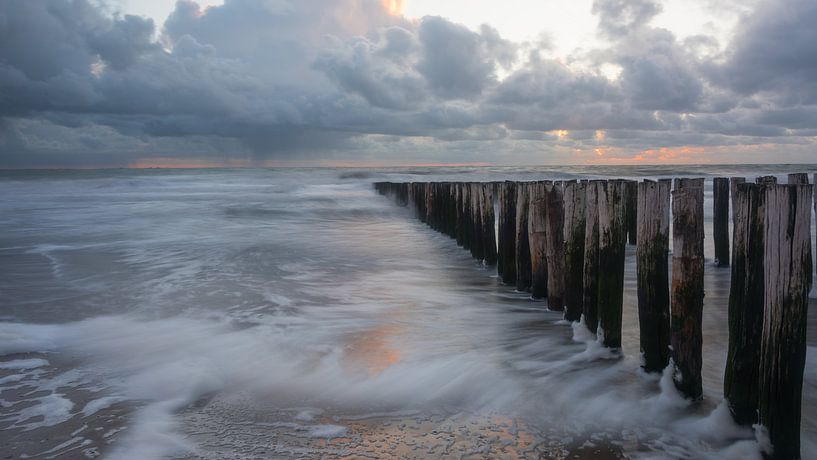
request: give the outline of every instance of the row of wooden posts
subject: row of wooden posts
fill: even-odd
[[[704,290],[704,178],[677,178],[671,179],[634,181],[629,180],[375,183],[376,191],[416,210],[418,218],[434,229],[448,235],[485,265],[495,265],[503,282],[538,299],[546,298],[549,310],[564,311],[565,320],[582,322],[604,346],[620,353],[626,243],[636,244],[637,290],[642,368],[648,372],[663,372],[671,363],[676,387],[687,399],[702,399],[702,321]],[[806,174],[790,174],[788,185],[778,185],[775,176],[764,176],[749,184],[742,178],[713,178],[713,232],[716,266],[731,266],[729,309],[729,348],[724,380],[724,394],[735,420],[742,425],[764,425],[774,449],[768,458],[783,459],[801,458],[799,434],[803,372],[805,366],[808,295],[812,284],[811,233],[812,188]],[[729,222],[730,194],[733,225],[732,250],[730,259]],[[671,270],[668,258],[672,236]]]

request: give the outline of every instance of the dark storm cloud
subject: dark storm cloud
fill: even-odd
[[[608,41],[605,47],[561,60],[540,44],[514,44],[486,24],[475,31],[437,16],[413,21],[389,14],[378,0],[229,0],[222,6],[204,9],[192,1],[180,0],[169,18],[159,27],[147,18],[109,13],[109,9],[86,0],[0,1],[0,166],[123,165],[153,157],[262,161],[271,158],[405,158],[405,154],[427,159],[440,154],[444,161],[490,161],[504,148],[535,153],[544,144],[565,149],[603,145],[630,149],[690,144],[706,146],[766,141],[807,143],[817,128],[817,65],[814,2],[797,0],[762,4],[744,20],[733,41],[723,51],[715,39],[704,35],[678,40],[671,32],[651,25],[662,6],[656,1],[597,0],[592,6],[599,19],[599,34]],[[611,80],[598,70],[604,64],[618,66],[621,76]],[[571,130],[568,136],[554,136],[553,130]]]
[[[719,82],[746,96],[766,91],[779,102],[786,105],[817,104],[817,8],[817,2],[810,0],[780,0],[761,3],[755,11],[743,21],[742,27],[738,30],[725,65],[716,69]]]

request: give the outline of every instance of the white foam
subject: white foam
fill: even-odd
[[[126,398],[118,396],[108,396],[100,398],[88,402],[81,411],[85,417],[91,416],[101,410],[108,408],[115,404],[126,401]]]
[[[44,359],[34,358],[32,359],[25,359],[0,362],[0,369],[17,370],[32,369],[49,365],[49,362]]]
[[[65,398],[63,394],[52,393],[35,399],[36,404],[24,408],[18,411],[12,413],[0,420],[13,422],[9,428],[20,428],[25,431],[31,430],[42,427],[53,426],[68,420],[73,416],[71,412],[74,405],[71,401]],[[41,420],[29,421],[41,417]]]
[[[343,436],[346,434],[347,428],[343,426],[335,425],[327,424],[329,425],[314,425],[308,427],[308,435],[312,437],[327,438],[334,438]]]

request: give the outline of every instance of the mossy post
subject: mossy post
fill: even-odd
[[[594,180],[589,182],[586,187],[585,210],[585,230],[583,276],[583,291],[582,312],[585,325],[593,333],[597,333],[598,319],[598,295],[599,261],[599,189],[605,181]]]
[[[628,237],[628,241],[630,245],[637,245],[638,214],[637,198],[638,186],[638,181],[626,180],[626,225]]]
[[[535,182],[530,185],[529,194],[529,219],[528,223],[531,266],[531,297],[535,299],[543,299],[548,296],[547,236],[546,209],[545,189],[546,185],[544,182]]]
[[[585,218],[586,182],[569,181],[564,183],[564,204],[565,214],[564,218],[565,268],[565,319],[572,322],[579,321],[583,312],[582,306],[583,298],[583,271],[585,251]]]
[[[770,185],[766,187],[766,208],[764,249],[764,318],[762,331],[760,373],[759,423],[767,429],[773,450],[766,458],[777,460],[800,459],[800,430],[803,375],[806,358],[806,336],[808,297],[812,283],[811,228],[812,187],[808,185]]]
[[[672,193],[673,239],[671,304],[671,355],[675,367],[674,378],[675,386],[687,399],[698,400],[702,399],[702,318],[704,291],[704,218],[703,206],[704,196],[703,179],[675,179],[675,189]]]
[[[622,331],[622,310],[623,304],[625,249],[627,242],[626,205],[626,182],[619,180],[598,183],[599,258],[598,271],[598,325],[597,332],[598,340],[607,348],[620,350]]]
[[[742,183],[736,185],[733,197],[733,253],[728,311],[729,335],[728,354],[724,377],[724,396],[734,419],[738,424],[749,426],[757,423],[759,388],[759,371],[764,303],[764,252],[765,196],[764,185]]]
[[[563,184],[559,183],[549,183],[544,186],[546,209],[546,238],[547,270],[548,276],[547,280],[548,308],[553,311],[563,311],[565,306],[565,255],[564,232],[564,219],[565,211],[564,207]]]
[[[499,204],[498,253],[498,273],[505,284],[516,284],[516,184],[510,181],[506,181],[499,186],[500,194]]]
[[[643,359],[642,367],[646,372],[661,373],[669,363],[670,353],[670,304],[669,281],[669,228],[671,180],[654,181],[646,180],[638,184],[638,237],[636,253],[638,310],[640,335],[640,347]]]
[[[525,291],[529,289],[531,285],[531,262],[528,232],[529,202],[528,193],[529,183],[519,182],[516,188],[517,193],[516,210],[516,249],[515,253],[516,259],[516,289],[519,291]]]
[[[717,266],[722,267],[729,266],[730,261],[729,236],[729,198],[730,190],[729,179],[725,177],[717,177],[713,179],[713,235],[715,255],[715,262]]]

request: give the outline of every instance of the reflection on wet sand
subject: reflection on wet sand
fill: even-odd
[[[394,339],[405,332],[405,327],[397,324],[386,323],[378,325],[372,328],[356,333],[344,349],[344,361],[352,367],[363,370],[370,376],[378,375],[390,366],[400,361],[401,353],[396,346]]]
[[[335,459],[394,458],[482,459],[487,458],[522,459],[528,458],[608,460],[624,458],[620,441],[613,440],[600,433],[588,439],[585,434],[571,431],[570,427],[552,427],[544,431],[519,419],[493,414],[478,414],[466,412],[423,411],[380,412],[368,414],[325,415],[321,409],[296,408],[271,411],[237,404],[234,400],[227,406],[216,401],[204,409],[204,413],[186,415],[199,422],[199,431],[190,435],[206,454],[202,458],[222,458],[227,455],[267,458],[292,457]],[[219,424],[221,417],[231,420],[241,417],[245,423]]]

